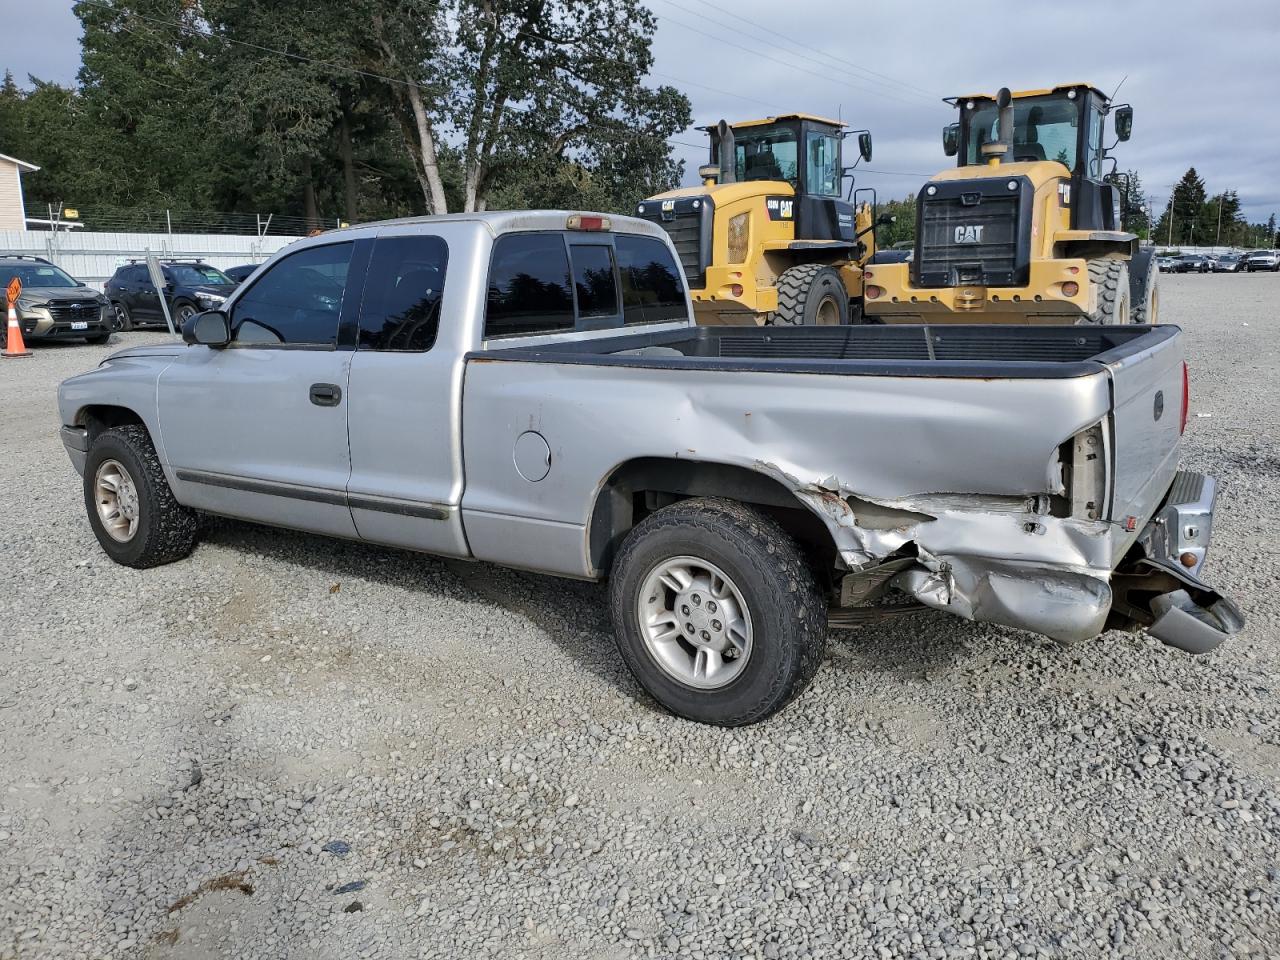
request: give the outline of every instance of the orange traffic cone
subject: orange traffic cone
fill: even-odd
[[[0,356],[7,358],[30,357],[34,353],[25,347],[14,303],[10,300],[8,308],[7,335],[7,344],[5,349],[0,352]]]

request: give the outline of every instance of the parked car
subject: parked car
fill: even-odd
[[[240,284],[252,274],[261,264],[245,264],[224,269],[222,272],[236,284]]]
[[[129,348],[59,387],[62,440],[83,482],[90,527],[113,561],[141,569],[182,559],[196,546],[200,512],[583,579],[610,579],[608,602],[620,656],[648,692],[677,715],[726,726],[757,722],[781,708],[810,682],[823,656],[829,622],[899,591],[928,608],[1072,641],[1112,627],[1143,627],[1167,644],[1196,653],[1215,647],[1244,622],[1234,604],[1198,579],[1212,527],[1215,480],[1177,469],[1188,404],[1182,333],[1176,326],[947,326],[945,336],[917,326],[697,327],[673,243],[658,224],[627,217],[523,210],[407,220],[337,230],[290,245],[216,309],[186,321],[185,342]]]
[[[1176,272],[1174,269],[1176,257],[1168,256],[1154,256],[1154,262],[1162,272]]]
[[[106,297],[74,278],[46,259],[34,256],[0,253],[0,289],[5,288],[14,276],[22,283],[22,293],[15,305],[18,322],[24,338],[31,340],[76,338],[95,344],[108,343],[112,330],[112,314]]]
[[[1173,258],[1173,264],[1167,272],[1178,273],[1196,272],[1203,273],[1211,272],[1212,266],[1209,258],[1201,254],[1183,254]]]
[[[1280,271],[1280,253],[1270,250],[1262,250],[1249,253],[1246,258],[1245,268],[1247,272],[1254,272],[1262,270],[1271,271]]]
[[[1229,253],[1218,256],[1213,263],[1213,272],[1221,272],[1238,273],[1244,271],[1245,255],[1240,253]]]
[[[159,262],[166,281],[165,296],[175,323],[180,325],[196,313],[221,305],[236,285],[225,273],[199,260],[166,259]],[[163,324],[165,320],[159,297],[151,280],[147,263],[135,260],[117,269],[104,288],[115,312],[117,328],[123,330],[150,324]]]

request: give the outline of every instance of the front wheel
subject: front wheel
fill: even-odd
[[[821,663],[827,636],[826,606],[805,558],[793,539],[773,519],[735,501],[705,498],[683,501],[655,512],[638,525],[625,539],[611,573],[610,600],[616,639],[622,658],[644,689],[668,710],[687,719],[726,727],[756,723],[777,712],[807,687]]]
[[[783,272],[777,280],[778,309],[765,320],[768,325],[788,326],[811,325],[848,325],[850,313],[848,293],[838,270],[828,265],[814,263],[795,266]]]
[[[174,305],[173,316],[175,327],[180,329],[186,322],[198,312],[196,307],[192,304],[187,302],[180,302]]]
[[[146,428],[140,424],[126,424],[103,431],[94,438],[87,454],[83,480],[85,504],[90,524],[103,550],[117,563],[136,568],[147,568],[172,562],[187,556],[194,547],[198,529],[198,514],[176,502]]]
[[[133,323],[130,311],[125,304],[116,301],[113,305],[113,326],[115,330],[121,332],[128,331],[133,329]]]

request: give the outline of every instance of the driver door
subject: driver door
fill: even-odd
[[[339,327],[345,312],[357,310],[369,242],[348,241],[307,247],[278,261],[229,304],[232,341],[224,350],[192,345],[159,377],[158,394],[161,444],[181,501],[210,512],[338,536],[357,536],[345,494],[350,467],[347,433],[347,389],[352,351],[338,348]]]

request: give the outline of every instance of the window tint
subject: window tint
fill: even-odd
[[[359,348],[382,351],[426,351],[434,344],[439,326],[440,304],[444,284],[448,250],[446,242],[438,236],[383,237],[375,242],[366,280],[360,314]]]
[[[574,304],[570,286],[569,267],[564,241],[559,233],[545,234],[509,234],[499,238],[495,245],[490,274],[484,336],[491,337],[572,329],[574,325]]]
[[[618,315],[618,297],[613,268],[613,259],[610,248],[604,245],[576,245],[571,245],[571,255],[579,318],[609,317]]]
[[[336,341],[339,319],[353,245],[349,242],[309,248],[286,257],[272,267],[236,302],[231,320],[233,341],[244,343],[333,345]]]
[[[623,295],[624,323],[628,324],[687,319],[687,307],[680,273],[666,245],[653,238],[624,235],[617,235],[616,250]]]

